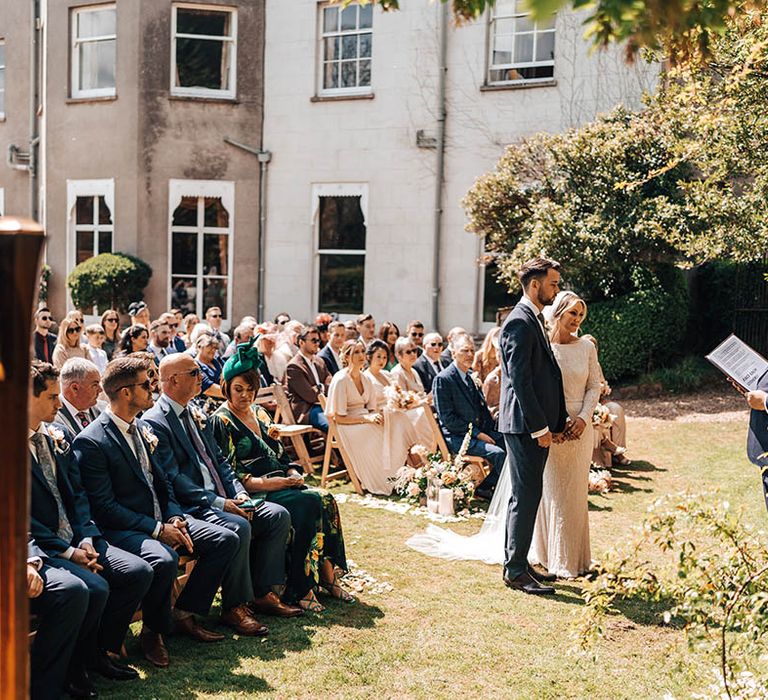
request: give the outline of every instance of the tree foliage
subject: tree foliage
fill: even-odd
[[[75,307],[83,309],[97,307],[101,309],[110,308],[125,312],[129,303],[141,299],[152,274],[150,266],[139,258],[123,253],[104,253],[88,259],[76,266],[68,276],[67,283]]]

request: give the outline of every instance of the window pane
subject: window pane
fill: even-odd
[[[319,289],[319,308],[326,312],[357,314],[361,313],[363,309],[364,287],[364,271],[365,255],[329,255],[325,254],[320,256]]]
[[[359,68],[360,72],[359,77],[359,86],[370,86],[371,82],[371,60],[363,60],[359,62]]]
[[[550,29],[554,29],[556,21],[556,16],[557,15],[553,14],[537,22],[537,27],[539,30]]]
[[[227,280],[205,278],[203,282],[204,287],[203,296],[203,310],[214,306],[218,306],[222,309],[222,313],[226,315],[227,303]]]
[[[323,22],[323,28],[324,32],[335,32],[338,28],[338,7],[329,7],[324,9]]]
[[[181,202],[174,212],[172,219],[172,226],[191,226],[193,227],[198,225],[197,218],[197,204],[198,198],[194,197],[182,197]]]
[[[98,196],[99,218],[99,224],[104,225],[111,225],[112,223],[111,213],[108,207],[104,196]]]
[[[363,214],[361,208],[361,196],[353,197],[321,197],[319,201],[319,249],[326,249],[364,250],[366,241],[366,229]]]
[[[204,225],[207,227],[216,227],[227,228],[229,224],[229,215],[220,198],[205,198],[204,203]]]
[[[90,196],[86,197],[77,197],[76,202],[76,215],[75,220],[76,224],[94,224],[94,198]]]
[[[339,46],[340,42],[339,37],[329,37],[324,40],[324,60],[333,60],[339,58]]]
[[[373,7],[373,3],[368,4],[360,7],[359,26],[362,28],[368,28],[372,27]]]
[[[536,59],[538,61],[554,60],[554,50],[555,34],[551,32],[537,34]]]
[[[359,56],[364,57],[370,57],[372,49],[372,34],[368,33],[360,35],[360,41]]]
[[[495,322],[496,318],[496,313],[500,308],[504,308],[513,304],[513,298],[506,286],[497,280],[498,268],[497,263],[492,260],[485,265],[484,285],[483,322]]]
[[[76,255],[75,264],[78,264],[94,256],[94,235],[92,231],[78,231],[76,234]]]
[[[222,41],[214,40],[186,39],[179,38],[176,45],[176,86],[181,87],[195,87],[219,90],[227,89],[226,78],[228,58]]]
[[[112,40],[81,44],[80,48],[79,81],[79,90],[89,90],[115,87],[115,58],[116,42]]]
[[[514,63],[525,63],[533,61],[533,34],[520,34],[515,37],[514,59]]]
[[[81,39],[90,37],[116,35],[116,9],[108,9],[89,11],[80,11],[77,15],[77,37]]]
[[[353,59],[357,57],[357,35],[351,35],[342,37],[342,48],[341,57],[345,59]]]
[[[102,231],[99,232],[98,245],[98,254],[107,253],[112,253],[112,232],[106,232]]]
[[[356,61],[346,61],[341,63],[342,67],[341,87],[356,87]]]
[[[357,5],[349,5],[341,11],[341,30],[354,30],[357,26]]]
[[[0,43],[0,67],[4,67],[5,65],[5,45],[2,43]]]
[[[214,234],[205,234],[204,238],[203,261],[203,274],[210,275],[228,275],[228,235]]]
[[[184,314],[189,313],[196,313],[196,299],[197,295],[196,282],[195,278],[178,278],[174,277],[172,281],[172,293],[171,306],[174,308],[179,308]]]
[[[514,20],[510,19],[499,19],[494,22],[494,34],[496,39],[496,43],[498,44],[498,40],[503,37],[505,41],[509,41],[505,38],[512,35],[514,31]]]
[[[323,88],[337,88],[339,84],[339,64],[335,62],[331,63],[326,63],[324,67],[324,71]]]
[[[210,10],[198,9],[179,8],[177,11],[177,33],[182,34],[197,34],[213,36],[229,36],[230,32],[229,25],[230,13]]]
[[[197,234],[191,233],[184,233],[172,232],[172,274],[196,274],[197,270]]]
[[[530,32],[534,31],[535,26],[533,21],[530,16],[525,16],[523,17],[518,17],[516,20],[515,31],[519,33],[522,32]]]

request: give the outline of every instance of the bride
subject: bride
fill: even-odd
[[[599,398],[600,386],[600,371],[594,346],[587,340],[578,337],[578,330],[586,315],[586,303],[572,292],[563,290],[545,311],[550,328],[549,334],[554,354],[561,369],[567,410],[571,419],[566,433],[551,446],[543,478],[543,492],[529,556],[529,563],[540,565],[560,578],[573,578],[586,572],[591,564],[588,515],[588,477],[592,451],[592,414]],[[407,545],[427,555],[451,559],[470,559],[492,564],[503,564],[507,510],[511,492],[509,468],[506,464],[479,534],[467,538],[430,524],[424,534],[415,535],[408,540]]]

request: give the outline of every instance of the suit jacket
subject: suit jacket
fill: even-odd
[[[51,556],[62,553],[70,546],[77,546],[85,537],[101,537],[101,532],[92,520],[88,500],[80,480],[80,476],[71,446],[72,434],[62,425],[54,423],[50,425],[64,433],[65,439],[57,446],[51,437],[45,437],[56,466],[56,482],[66,512],[66,516],[73,531],[72,541],[66,542],[58,536],[58,509],[54,495],[42,472],[38,459],[31,455],[31,486],[30,531],[38,546]]]
[[[429,394],[432,390],[432,384],[437,373],[431,360],[427,356],[424,352],[414,363],[413,368],[418,374],[421,379],[425,392]],[[442,370],[449,366],[451,361],[444,363],[442,355],[438,359],[438,363]]]
[[[76,418],[62,402],[61,408],[58,412],[56,418],[56,422],[65,425],[75,436],[83,430],[79,422]],[[99,403],[86,411],[90,422],[92,422],[102,413]]]
[[[175,517],[183,517],[183,513],[164,474],[144,437],[144,431],[150,429],[148,425],[139,419],[135,419],[140,435],[148,456],[153,478],[153,487],[149,484],[133,451],[108,413],[104,412],[75,438],[73,445],[75,457],[80,467],[83,483],[87,492],[94,519],[109,540],[117,542],[135,532],[142,532],[150,535],[154,532],[157,522],[154,516],[152,493],[153,488],[161,510],[163,522]]]
[[[301,354],[297,353],[288,364],[286,370],[286,392],[294,417],[298,423],[309,424],[309,413],[312,407],[319,402],[319,395],[325,391],[318,390],[315,379],[307,362]],[[317,371],[320,383],[327,388],[330,376],[323,360],[313,357],[313,363]]]
[[[554,433],[562,432],[567,418],[561,372],[551,349],[544,336],[539,320],[534,312],[527,304],[518,303],[508,315],[502,326],[499,338],[500,344],[500,360],[502,376],[499,412],[499,432],[513,434],[533,433],[547,428]]]
[[[53,363],[53,354],[55,346],[58,337],[52,333],[48,332],[46,336],[41,335],[35,331],[33,331],[34,341],[34,351],[35,355],[38,360]],[[47,344],[48,352],[47,361],[45,354],[45,346]]]
[[[338,372],[340,368],[335,358],[331,349],[330,344],[327,344],[318,352],[317,357],[321,358],[331,376]]]
[[[434,403],[440,422],[443,433],[447,436],[463,438],[467,431],[470,423],[472,424],[472,437],[476,438],[479,433],[484,432],[495,431],[495,425],[480,389],[476,387],[472,389],[467,385],[456,365],[452,363],[449,367],[440,372],[433,381],[432,390]]]
[[[768,453],[768,411],[751,410],[747,446],[748,457],[752,463],[760,467],[764,467],[768,466],[768,457],[762,455]],[[761,390],[768,390],[768,372],[758,379],[757,388]]]
[[[158,445],[154,456],[173,489],[175,497],[183,509],[191,514],[211,507],[218,496],[214,491],[206,490],[196,450],[191,440],[167,397],[161,396],[152,408],[143,415],[143,420],[150,424],[158,438]],[[245,491],[228,462],[215,441],[211,421],[207,420],[204,429],[198,431],[210,459],[216,468],[226,493],[226,498],[233,498],[239,493]]]
[[[448,367],[453,361],[452,351],[451,353],[450,344],[441,352],[440,359],[444,367]]]

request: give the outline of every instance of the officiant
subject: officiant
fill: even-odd
[[[761,469],[761,477],[765,502],[768,509],[768,371],[758,380],[756,389],[745,393],[745,397],[751,410],[747,447],[747,451],[750,461]]]

